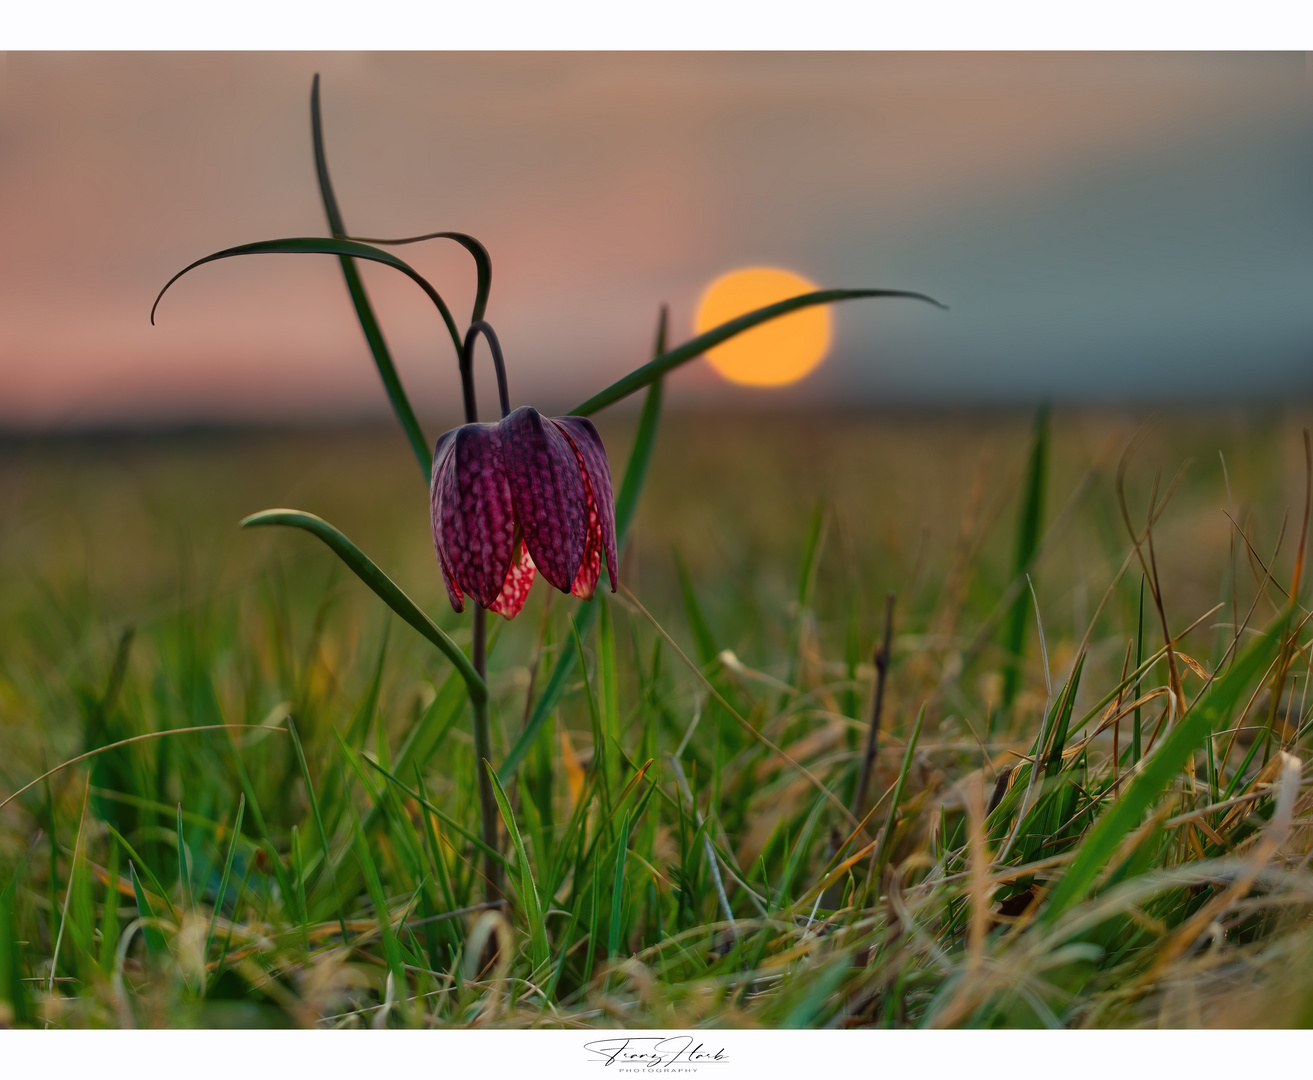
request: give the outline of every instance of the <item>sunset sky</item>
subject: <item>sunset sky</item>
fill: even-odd
[[[675,378],[674,400],[736,404],[940,404],[1087,400],[1168,402],[1305,395],[1313,388],[1313,74],[1303,54],[230,53],[8,53],[0,96],[0,223],[8,252],[0,267],[0,429],[42,431],[109,425],[372,416],[387,408],[333,259],[268,255],[204,267],[175,285],[149,326],[153,295],[183,265],[211,251],[251,240],[325,233],[312,169],[308,109],[311,75],[321,72],[329,158],[349,230],[377,237],[455,228],[477,234],[493,253],[494,283],[489,315],[506,347],[513,402],[567,408],[648,358],[659,303],[670,303],[675,340],[688,336],[703,286],[736,266],[778,265],[826,286],[870,286],[927,291],[952,308],[863,300],[836,308],[831,356],[805,381],[780,391],[727,386],[701,361]],[[405,382],[422,413],[452,412],[459,393],[455,359],[435,312],[412,282],[372,266],[365,275]],[[458,247],[433,244],[399,249],[466,316],[473,291],[473,267]]]

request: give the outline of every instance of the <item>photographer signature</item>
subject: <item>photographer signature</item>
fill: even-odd
[[[604,1066],[640,1067],[647,1071],[681,1070],[687,1066],[724,1063],[728,1061],[724,1048],[710,1049],[702,1042],[695,1042],[693,1036],[682,1035],[666,1037],[625,1037],[597,1040],[585,1044],[585,1049],[596,1055],[593,1061],[601,1061]]]

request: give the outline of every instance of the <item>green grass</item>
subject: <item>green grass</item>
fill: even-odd
[[[395,428],[11,441],[0,449],[0,799],[87,750],[124,744],[52,774],[0,810],[0,1012],[7,1023],[43,1026],[918,1026],[1303,1024],[1313,1013],[1310,840],[1302,762],[1308,757],[1304,609],[1286,607],[1305,506],[1301,415],[1271,411],[1168,415],[1136,446],[1125,476],[1134,526],[1183,462],[1194,459],[1153,528],[1157,588],[1145,588],[1117,500],[1117,463],[1142,418],[1056,410],[1037,470],[1028,415],[669,415],[662,419],[620,575],[632,597],[599,593],[600,615],[538,584],[518,619],[491,624],[488,680],[505,905],[487,906],[470,708],[450,661],[386,607],[314,538],[280,530],[238,531],[237,521],[263,506],[298,505],[341,527],[460,648],[470,645],[469,617],[449,612],[428,534],[427,498]],[[857,829],[847,813],[859,777],[887,591],[897,593],[895,632],[875,767]],[[1189,711],[1163,719],[1170,679],[1154,592],[1161,596]],[[634,433],[631,418],[598,419],[618,481]],[[569,660],[556,707],[534,713],[563,656]],[[1096,730],[1120,699],[1120,728]],[[1136,716],[1146,760],[1134,770]]]

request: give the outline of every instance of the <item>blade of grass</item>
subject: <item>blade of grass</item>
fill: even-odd
[[[120,847],[116,844],[108,845],[105,897],[102,906],[100,933],[100,952],[98,963],[102,975],[108,976],[112,974],[114,965],[114,955],[119,937],[118,906],[118,892]]]
[[[177,911],[173,907],[167,893],[149,867],[142,860],[140,855],[124,837],[110,823],[104,822],[105,828],[122,846],[129,859],[131,865],[134,860],[139,864],[147,882],[155,893],[161,898],[168,909],[168,913],[171,920],[176,923],[180,921]]]
[[[379,934],[382,939],[388,968],[399,985],[404,986],[404,964],[397,939],[392,927],[392,913],[387,903],[378,869],[359,818],[354,811],[354,807],[350,807],[350,812],[355,852],[359,862],[371,903],[374,908]]]
[[[1039,546],[1049,442],[1049,405],[1043,402],[1036,413],[1024,492],[1019,515],[1013,577],[1020,577],[1029,571]],[[1025,592],[1017,596],[1007,622],[1005,648],[1010,659],[1005,671],[1002,704],[1004,709],[1010,708],[1019,687],[1028,614]]]
[[[176,805],[177,817],[176,823],[179,867],[179,881],[181,889],[180,903],[190,910],[194,905],[191,889],[187,850],[184,835],[181,802]]]
[[[574,946],[574,936],[581,915],[582,903],[571,903],[570,920],[561,941],[560,954],[544,992],[544,1007],[554,999],[557,987],[567,959]]]
[[[293,824],[291,835],[291,852],[295,889],[295,898],[301,927],[303,948],[309,949],[308,913],[305,888],[305,869],[303,860],[298,826]]]
[[[204,950],[202,954],[204,962],[208,962],[216,922],[226,896],[228,884],[232,868],[238,840],[241,834],[241,829],[246,803],[245,794],[241,793],[239,797],[238,807],[219,885],[211,915],[208,923]]]
[[[433,823],[433,816],[425,804],[431,801],[421,773],[417,765],[415,771],[417,787],[424,798],[420,805],[425,831],[425,838],[430,852],[430,856],[445,906],[450,909],[458,906],[455,901],[445,860],[442,855],[436,830]]]
[[[1052,778],[1061,770],[1062,756],[1068,733],[1072,713],[1086,655],[1082,653],[1077,659],[1072,673],[1067,682],[1052,729],[1052,733],[1045,771],[1047,777]]]
[[[591,904],[588,942],[584,969],[581,984],[586,987],[591,981],[595,958],[601,905],[600,884],[600,861],[595,859],[592,864]]]
[[[500,860],[509,869],[513,869],[507,857],[494,849],[487,846],[478,835],[464,826],[458,821],[410,788],[376,762],[368,757],[359,757],[359,760],[369,765],[402,791],[436,816],[445,824],[456,831],[486,854],[490,853]],[[348,754],[353,753],[347,749]]]
[[[811,853],[811,840],[822,812],[828,801],[821,795],[813,805],[789,857],[778,890],[778,901],[775,907],[780,910],[788,908],[791,904],[790,889],[798,871]]]
[[[1289,606],[1243,653],[1227,673],[1211,684],[1202,701],[1196,702],[1158,746],[1157,752],[1146,758],[1131,784],[1100,818],[1082,842],[1071,865],[1054,890],[1041,919],[1050,925],[1064,910],[1083,897],[1127,833],[1139,824],[1141,816],[1203,740],[1209,737],[1274,658],[1294,612]]]
[[[261,845],[269,859],[270,868],[278,883],[281,894],[284,898],[290,898],[293,894],[274,846],[255,791],[235,740],[229,732],[229,737],[231,757],[258,832]],[[286,730],[280,727],[276,730]]]
[[[348,940],[341,898],[338,892],[336,870],[331,855],[330,845],[320,807],[301,742],[293,721],[289,715],[286,722],[293,742],[316,829],[323,853],[322,864],[325,868],[337,903],[338,920],[344,943]],[[241,809],[239,808],[239,824]]]
[[[39,831],[20,859],[4,889],[0,891],[0,1002],[6,1002],[12,1010],[13,1020],[22,1023],[30,1020],[29,996],[22,978],[21,954],[23,941],[19,936],[15,909],[17,888],[41,839]]]
[[[73,891],[78,859],[81,852],[81,842],[84,829],[91,784],[91,777],[89,772],[84,791],[84,798],[70,866],[64,903],[60,915],[59,929],[54,943],[50,967],[47,995],[53,999],[55,978],[57,971],[60,949],[68,919],[69,906]],[[48,1017],[45,1026],[49,1027]]]
[[[926,704],[922,703],[905,749],[904,757],[893,791],[885,823],[880,835],[877,846],[872,855],[871,873],[870,878],[874,887],[878,889],[879,877],[889,853],[889,845],[899,810],[899,803],[913,760],[926,712]]]
[[[529,926],[532,969],[536,972],[550,961],[550,953],[540,901],[527,853],[504,790],[491,764],[484,763],[491,780],[498,807],[517,854],[520,873],[520,897]]]
[[[697,806],[696,801],[678,758],[671,754],[669,759],[678,784],[689,806],[703,843],[704,853],[724,919],[729,924],[732,936],[736,942],[739,936],[720,872],[714,847],[709,834],[710,819],[704,819]]]
[[[251,878],[255,872],[256,864],[255,860],[251,860],[234,903],[233,917],[230,922],[216,967],[216,971],[221,970],[227,961],[230,950],[233,932],[238,922],[238,915],[248,890]]]
[[[544,896],[555,897],[566,877],[576,837],[581,835],[589,810],[599,790],[597,771],[592,770],[588,774],[557,848],[557,852],[545,881]]]
[[[163,955],[167,950],[167,945],[157,925],[158,919],[138,878],[133,861],[129,859],[130,878],[133,888],[139,917],[142,921],[143,930],[149,953],[156,957]]]
[[[615,959],[619,954],[624,895],[624,880],[630,821],[630,813],[626,811],[622,824],[617,845],[608,940],[608,958]]]
[[[782,1029],[808,1029],[817,1027],[824,1016],[835,1008],[840,998],[833,996],[848,973],[846,960],[831,963],[818,973],[808,973],[807,977],[799,980],[804,990],[800,997],[780,1023]]]
[[[653,763],[651,759],[636,770],[635,775],[631,777],[609,808],[605,809],[596,822],[595,834],[584,855],[584,863],[588,862],[599,849],[605,837],[609,835],[615,821],[622,810],[628,811],[629,801],[640,789],[648,771]],[[656,785],[642,793],[638,811],[632,816],[636,821]],[[600,784],[598,792],[600,796]]]

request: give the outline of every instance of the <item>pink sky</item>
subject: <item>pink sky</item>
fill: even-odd
[[[153,294],[179,268],[210,251],[255,239],[324,233],[309,149],[308,96],[312,73],[322,73],[329,156],[347,226],[360,235],[404,235],[447,227],[479,235],[494,257],[493,320],[507,349],[513,399],[569,406],[645,360],[659,302],[670,302],[678,338],[686,335],[701,286],[734,265],[780,264],[824,284],[911,288],[942,295],[970,328],[972,281],[953,276],[960,257],[932,258],[948,224],[991,222],[1034,206],[1037,221],[1065,194],[1106,178],[1134,190],[1137,162],[1164,162],[1165,148],[1227,157],[1246,133],[1308,118],[1309,82],[1301,56],[962,54],[8,54],[0,119],[0,222],[9,256],[0,265],[0,425],[38,430],[95,424],[376,414],[387,408],[333,259],[274,255],[207,266],[181,281],[164,300],[154,329],[146,321]],[[966,347],[938,313],[853,304],[837,311],[835,357],[801,393],[834,397],[887,364],[930,397]],[[450,344],[422,293],[399,276],[371,267],[366,276],[403,377],[420,412],[450,411],[459,391]],[[473,270],[459,248],[399,248],[465,314],[472,294]],[[679,376],[686,396],[712,389],[714,376],[699,362]]]

